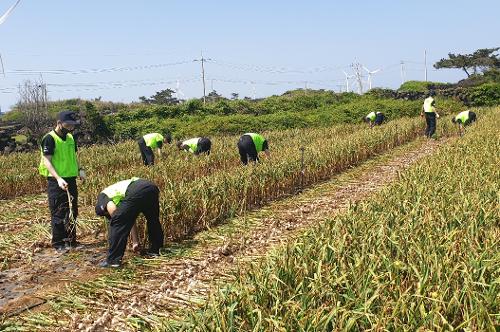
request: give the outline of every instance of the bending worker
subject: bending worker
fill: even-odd
[[[245,165],[247,165],[249,160],[253,162],[259,161],[258,153],[262,151],[269,157],[269,152],[268,141],[262,136],[258,134],[252,133],[246,133],[240,137],[237,146],[238,146],[241,162]]]
[[[436,130],[436,119],[439,118],[439,114],[436,112],[435,101],[433,97],[436,93],[432,90],[424,101],[422,108],[421,116],[425,116],[426,123],[425,136],[431,138],[434,134]]]
[[[151,133],[145,135],[138,140],[138,143],[144,165],[148,166],[150,165],[154,165],[154,156],[153,149],[157,149],[159,157],[161,157],[161,149],[164,143],[171,144],[171,137],[169,133],[164,136],[158,133]]]
[[[460,135],[463,135],[464,127],[469,125],[476,121],[476,113],[472,111],[467,110],[462,112],[461,112],[456,116],[452,118],[452,122],[458,124],[459,126]]]
[[[212,144],[209,138],[205,137],[198,137],[190,139],[183,141],[181,141],[177,142],[177,146],[179,150],[182,150],[190,152],[196,155],[203,154],[201,153],[206,153],[208,156],[210,153]]]
[[[160,248],[163,247],[164,234],[159,219],[159,189],[155,184],[147,180],[141,179],[135,177],[130,179],[118,182],[106,188],[98,195],[95,210],[97,215],[106,217],[109,221],[109,247],[107,259],[99,264],[100,267],[120,267],[123,256],[126,248],[129,235],[140,213],[143,213],[146,219],[148,236],[150,247],[147,253],[150,256],[158,256]]]
[[[76,114],[71,111],[62,111],[58,115],[55,129],[50,132],[43,137],[41,143],[41,159],[39,167],[39,173],[43,176],[47,178],[47,186],[48,200],[51,217],[52,246],[59,252],[63,252],[69,248],[73,248],[77,246],[76,235],[76,219],[78,215],[78,193],[76,181],[78,175],[83,182],[85,179],[85,172],[79,165],[76,153],[77,149],[76,143],[71,133],[79,122],[76,118]],[[68,199],[71,201],[71,211],[70,211]]]
[[[381,125],[383,122],[385,118],[384,114],[381,112],[370,112],[365,118],[364,116],[364,121],[370,124],[370,127],[372,127],[376,125]]]

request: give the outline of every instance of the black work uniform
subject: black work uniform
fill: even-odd
[[[68,195],[66,191],[60,188],[55,178],[51,177],[47,177],[47,190],[48,200],[51,217],[52,246],[56,248],[64,246],[66,242],[70,245],[76,245],[76,224],[71,221],[69,217],[70,211],[68,201]],[[71,201],[71,210],[73,215],[73,219],[76,220],[78,213],[78,193],[76,181],[76,177],[65,177],[63,178],[67,183]],[[45,156],[50,156],[54,155],[55,147],[54,137],[46,135],[41,143],[42,151]],[[62,140],[66,140],[66,135],[62,136],[55,132]],[[78,147],[75,141],[75,153]]]
[[[211,142],[209,138],[205,137],[201,137],[198,141],[198,147],[196,152],[194,153],[197,155],[202,153],[206,153],[208,155],[210,154],[211,148]]]
[[[255,162],[259,160],[258,155],[255,144],[251,136],[249,135],[242,135],[239,140],[237,144],[240,156],[241,162],[245,165],[247,165],[249,160]],[[268,144],[266,139],[263,143],[262,151],[268,150]]]
[[[142,137],[137,141],[138,143],[144,165],[148,166],[150,165],[154,165],[154,159],[155,159],[153,151],[151,147],[147,146],[145,141],[143,137]],[[161,142],[158,142],[158,147],[162,148],[161,147]]]
[[[436,130],[436,113],[434,112],[425,112],[426,125],[425,134],[426,137],[431,138],[434,134]]]
[[[109,239],[109,248],[107,262],[110,264],[120,263],[123,257],[126,247],[129,235],[134,224],[140,213],[143,213],[146,218],[147,224],[148,238],[150,243],[150,247],[149,251],[153,253],[159,253],[159,249],[163,246],[163,242],[164,234],[159,219],[159,188],[153,183],[143,179],[138,179],[130,184],[126,191],[125,196],[118,206],[110,220]]]
[[[381,125],[383,122],[385,118],[383,113],[379,112],[377,114],[376,112],[376,117],[374,121],[374,125]]]

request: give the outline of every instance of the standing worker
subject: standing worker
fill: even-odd
[[[205,154],[210,155],[211,148],[211,144],[212,144],[209,138],[205,137],[196,137],[198,138],[187,139],[189,140],[181,141],[177,142],[177,146],[179,150],[183,150],[188,151],[196,155],[198,155],[202,153],[207,153]]]
[[[465,126],[467,126],[471,124],[476,121],[476,113],[472,111],[468,110],[461,112],[456,116],[452,118],[452,122],[457,124],[459,125],[459,129],[460,135],[463,135],[464,129],[465,131]]]
[[[109,221],[109,247],[107,259],[99,264],[100,267],[120,267],[123,256],[126,248],[129,235],[140,213],[143,213],[146,218],[148,237],[150,245],[148,252],[148,256],[158,256],[160,248],[163,247],[164,234],[159,219],[159,189],[155,184],[147,180],[134,177],[130,179],[118,182],[106,188],[98,195],[95,209],[96,215],[106,217]]]
[[[376,125],[381,125],[383,122],[385,118],[384,114],[381,112],[370,112],[365,118],[364,116],[364,121],[370,124],[370,127],[372,127]]]
[[[154,165],[154,156],[153,149],[157,149],[159,157],[161,158],[161,149],[164,143],[171,144],[171,137],[168,133],[164,136],[158,133],[151,133],[145,135],[138,140],[138,143],[144,165],[148,166],[150,165]]]
[[[262,151],[269,157],[269,149],[267,140],[262,136],[258,134],[252,133],[246,133],[240,137],[237,145],[238,147],[241,161],[244,165],[248,165],[248,160],[255,162],[259,160],[258,153]]]
[[[426,122],[425,137],[431,138],[434,134],[436,130],[436,119],[439,118],[439,114],[436,112],[435,103],[433,96],[435,96],[435,91],[430,91],[429,95],[424,101],[422,108],[421,116],[425,116]]]
[[[43,176],[47,178],[47,190],[49,207],[51,215],[51,219],[52,245],[57,252],[63,252],[67,249],[77,247],[76,234],[76,219],[78,215],[78,194],[76,180],[77,175],[83,182],[85,179],[85,172],[80,166],[76,155],[77,147],[76,143],[71,133],[79,122],[76,117],[75,113],[71,111],[62,111],[58,115],[55,129],[46,134],[42,139],[41,144],[41,159],[39,167],[39,173]]]

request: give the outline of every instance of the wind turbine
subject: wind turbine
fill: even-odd
[[[344,73],[346,80],[346,92],[349,92],[349,79],[356,77],[353,75],[349,75],[344,71],[342,72]]]
[[[176,98],[180,101],[182,100],[181,96],[183,97],[185,96],[183,92],[180,89],[180,82],[181,81],[177,80],[175,92]]]
[[[372,89],[372,75],[380,71],[382,69],[378,69],[371,71],[367,68],[364,65],[363,68],[368,74],[368,79],[369,89]]]

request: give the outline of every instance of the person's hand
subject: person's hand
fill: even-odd
[[[68,187],[68,185],[66,181],[62,178],[59,178],[57,179],[58,185],[61,189],[66,191]]]
[[[85,182],[86,178],[86,174],[84,170],[82,169],[80,169],[79,172],[79,176],[81,181],[84,182]]]
[[[438,113],[436,113],[436,118],[439,118],[440,117]]]

